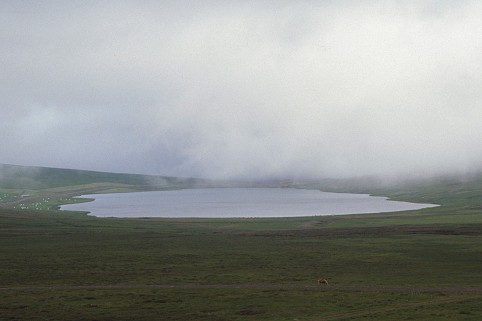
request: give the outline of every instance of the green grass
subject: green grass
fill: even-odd
[[[28,320],[34,315],[37,319],[50,320],[55,316],[57,320],[235,320],[306,320],[308,314],[310,320],[472,320],[479,320],[482,315],[478,307],[480,299],[465,295],[387,293],[382,295],[375,293],[338,292],[280,291],[236,290],[116,290],[100,291],[89,290],[67,291],[18,291],[16,298],[0,296],[1,301],[12,307],[12,320]]]
[[[117,191],[136,187],[117,182],[100,182],[26,190],[32,197],[29,202],[21,203],[29,209],[0,208],[0,320],[482,320],[482,292],[460,293],[440,290],[433,292],[364,291],[350,286],[443,287],[482,287],[482,232],[481,181],[475,179],[468,182],[436,182],[431,185],[415,185],[386,189],[386,195],[399,199],[440,203],[440,207],[416,211],[363,215],[252,219],[131,219],[97,218],[80,213],[49,210],[62,202],[81,201],[67,196],[86,191],[102,191],[108,188]],[[194,288],[141,288],[145,285],[214,284],[236,285],[251,284],[316,286],[316,279],[321,276],[330,277],[331,290],[296,289]],[[18,190],[3,189],[3,205],[18,200]],[[124,285],[124,288],[101,288],[102,285]],[[381,194],[382,190],[374,188],[372,193]],[[88,289],[74,286],[98,286]]]
[[[264,284],[315,285],[318,276],[330,276],[332,285],[389,285],[449,287],[454,286],[481,286],[482,228],[478,224],[457,225],[458,236],[450,233],[451,224],[417,226],[426,229],[406,231],[407,224],[398,229],[387,226],[375,230],[354,225],[342,228],[323,227],[307,228],[306,223],[313,222],[313,218],[283,219],[276,224],[276,219],[217,220],[187,219],[102,219],[69,212],[0,210],[0,247],[3,259],[0,268],[0,287],[15,287],[97,285],[202,284]],[[331,316],[341,320],[345,314],[361,320],[382,320],[391,314],[393,320],[428,319],[439,320],[476,320],[482,316],[478,307],[482,302],[482,294],[447,293],[443,296],[458,303],[438,302],[441,293],[408,293],[340,291],[318,292],[314,291],[237,289],[106,289],[36,290],[32,288],[22,290],[1,290],[0,319],[25,320],[79,320],[84,319],[107,320],[152,320],[162,314],[162,320],[315,320]]]
[[[99,219],[73,214],[53,214],[42,214],[21,215],[8,219],[2,217],[2,253],[7,259],[0,268],[0,285],[15,285],[70,284],[77,285],[100,284],[162,284],[186,282],[210,284],[225,283],[312,284],[319,275],[336,275],[335,282],[347,285],[365,285],[374,284],[393,285],[402,284],[422,286],[482,285],[479,271],[482,252],[482,233],[480,229],[466,235],[451,235],[439,234],[439,227],[427,230],[411,231],[383,229],[372,231],[368,229],[310,229],[293,227],[287,230],[243,231],[221,224],[217,225],[181,220],[176,221],[149,219],[139,220]],[[465,232],[459,227],[459,233]]]
[[[185,186],[189,184],[205,183],[205,181],[191,178],[181,178],[165,176],[142,175],[134,174],[112,173],[93,171],[40,167],[35,167],[0,164],[0,188],[7,189],[14,189],[33,190],[60,187],[98,183],[106,183],[142,186],[147,188],[158,187],[173,185]]]

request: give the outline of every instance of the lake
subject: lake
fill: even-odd
[[[60,209],[65,210],[87,211],[91,215],[99,217],[152,217],[175,218],[197,217],[201,218],[284,217],[350,214],[389,212],[411,210],[437,206],[432,204],[419,204],[387,200],[387,197],[376,197],[363,194],[331,193],[314,190],[287,188],[207,188],[205,189],[190,189],[167,191],[84,195],[82,197],[95,198],[95,201],[75,204],[62,205]]]

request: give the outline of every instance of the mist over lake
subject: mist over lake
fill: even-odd
[[[364,194],[332,193],[311,190],[287,188],[211,188],[207,189],[191,189],[168,191],[85,195],[81,197],[96,199],[92,202],[62,205],[61,210],[67,210],[88,211],[91,215],[99,217],[152,217],[175,218],[188,217],[211,218],[272,217],[286,217],[328,215],[372,213],[413,210],[437,206],[433,204],[419,204],[387,200],[387,197],[376,197]]]

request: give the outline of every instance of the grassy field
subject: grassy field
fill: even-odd
[[[85,182],[81,184],[32,189],[30,196],[50,198],[43,206],[33,207],[33,199],[21,200],[22,189],[3,188],[4,207],[0,209],[0,320],[482,320],[482,181],[478,177],[471,181],[443,181],[386,189],[387,195],[400,199],[439,203],[440,207],[417,211],[362,215],[267,219],[132,219],[96,218],[79,213],[50,210],[68,194],[110,188],[127,182]],[[330,286],[318,287],[316,278],[329,276]],[[373,188],[373,193],[382,194],[382,189]],[[29,208],[22,210],[15,208],[23,204]]]

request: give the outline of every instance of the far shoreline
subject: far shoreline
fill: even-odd
[[[441,206],[437,204],[418,203],[394,200],[384,196],[374,196],[370,194],[360,194],[336,192],[326,192],[315,189],[283,187],[227,187],[215,188],[195,188],[155,191],[128,192],[100,194],[87,194],[75,197],[88,200],[83,202],[61,205],[59,209],[63,211],[78,211],[94,217],[137,218],[171,218],[175,219],[186,218],[221,218],[225,219],[234,218],[276,218],[351,215],[375,214],[417,210]],[[159,202],[159,198],[163,198],[164,204]]]

